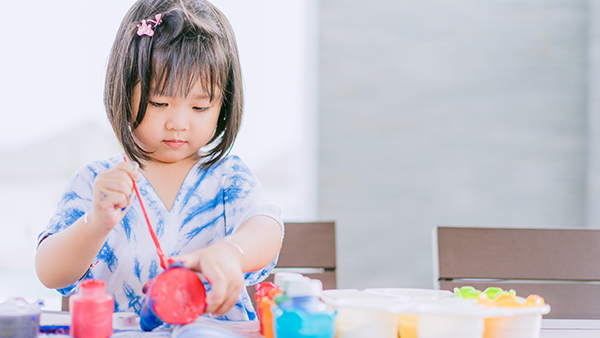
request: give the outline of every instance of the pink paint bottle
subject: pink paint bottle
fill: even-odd
[[[113,296],[105,293],[105,282],[100,280],[89,279],[81,282],[80,286],[79,293],[70,297],[71,326],[70,331],[70,335],[76,338],[100,338],[109,337],[113,334],[112,322],[112,318],[114,310],[114,301]]]

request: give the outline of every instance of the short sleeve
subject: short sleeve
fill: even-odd
[[[247,166],[236,156],[231,156],[227,158],[228,168],[225,173],[224,178],[224,197],[225,215],[225,235],[229,235],[233,233],[240,227],[243,222],[252,217],[260,215],[272,218],[280,224],[283,235],[284,225],[281,219],[279,208],[267,202],[262,193],[262,187],[260,183]],[[270,273],[277,263],[278,255],[266,266],[262,269],[256,271],[250,272],[245,275],[246,285],[253,285],[265,279]]]
[[[55,212],[45,230],[40,233],[38,237],[38,246],[46,238],[67,228],[84,215],[87,211],[91,209],[93,184],[96,174],[88,165],[79,169],[69,180],[61,196]],[[66,296],[73,293],[78,283],[72,285],[62,289],[56,290],[60,293]]]

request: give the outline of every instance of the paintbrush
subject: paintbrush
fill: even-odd
[[[166,270],[167,264],[167,260],[161,248],[156,235],[152,227],[147,213],[141,198],[141,196],[134,180],[132,180],[134,190],[138,199],[143,213],[148,226],[149,231],[152,238],[156,247],[158,256],[159,256],[161,267]],[[124,156],[124,161],[128,163],[126,156]]]

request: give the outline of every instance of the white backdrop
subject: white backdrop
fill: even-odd
[[[35,277],[33,263],[37,234],[45,225],[53,210],[64,184],[75,169],[87,161],[108,156],[119,151],[105,116],[102,101],[105,68],[109,51],[119,23],[133,1],[113,0],[98,2],[63,0],[51,1],[34,0],[26,3],[13,1],[6,4],[5,13],[22,13],[3,16],[3,43],[0,55],[0,109],[2,120],[0,124],[0,211],[4,217],[0,227],[0,299],[13,296],[38,297],[47,295]],[[262,182],[268,199],[281,207],[284,219],[312,219],[316,217],[317,105],[317,7],[316,0],[213,0],[214,4],[224,12],[231,22],[237,35],[246,92],[246,108],[242,129],[232,152],[241,156]]]

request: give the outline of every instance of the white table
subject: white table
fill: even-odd
[[[540,334],[540,338],[596,338],[600,337],[600,320],[583,320],[561,319],[542,319],[542,329]]]
[[[542,319],[542,328],[540,334],[540,338],[600,338],[600,320],[583,320],[561,319]],[[66,324],[70,322],[69,312],[43,312],[41,319],[42,324]],[[139,332],[139,337],[146,337],[150,335],[154,338],[161,337],[165,338],[170,337],[169,332],[164,332],[164,337],[157,332],[153,332],[152,334]],[[115,324],[124,320],[118,320],[121,314],[117,314],[114,323]],[[122,332],[128,337],[133,337],[132,332]],[[40,337],[50,337],[51,335],[40,335]],[[59,338],[60,335],[52,335],[55,338]],[[64,335],[65,338],[69,338],[71,336]],[[119,338],[119,333],[114,336]]]

